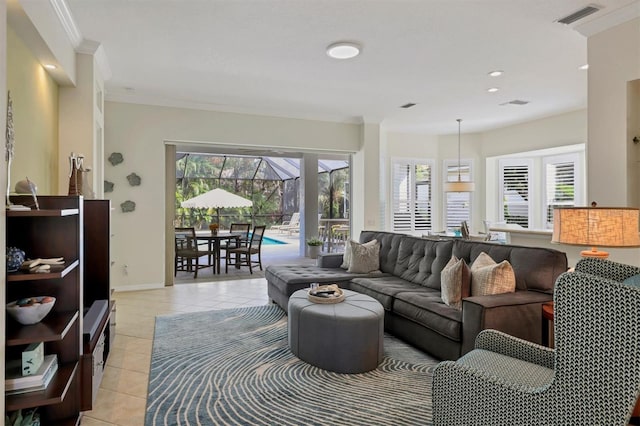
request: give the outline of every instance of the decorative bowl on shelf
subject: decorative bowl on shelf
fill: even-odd
[[[54,297],[48,296],[39,296],[20,299],[7,304],[6,309],[10,316],[22,325],[31,325],[40,322],[50,312],[54,305],[56,300]]]

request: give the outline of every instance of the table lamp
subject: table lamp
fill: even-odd
[[[609,252],[597,250],[597,246],[612,247],[640,247],[639,224],[639,208],[620,208],[598,207],[594,201],[591,207],[576,207],[554,208],[554,222],[552,242],[565,244],[591,246],[591,250],[585,250],[580,253],[584,257],[608,258]]]

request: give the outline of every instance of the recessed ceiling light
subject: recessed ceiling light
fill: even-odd
[[[329,57],[336,59],[348,59],[353,58],[359,55],[361,48],[357,43],[349,42],[337,42],[328,46],[326,52]]]
[[[44,66],[46,69],[53,70],[57,69],[57,66],[53,64],[45,64]]]
[[[492,88],[487,89],[487,92],[492,93],[498,92],[500,89],[496,87],[492,87]]]
[[[488,75],[492,77],[496,77],[500,76],[504,74],[504,72],[500,70],[495,70],[488,73]]]
[[[588,64],[585,64],[581,66],[578,68],[581,70],[586,70],[590,67],[589,66]]]

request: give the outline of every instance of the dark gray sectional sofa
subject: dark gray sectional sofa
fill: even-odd
[[[385,330],[421,349],[441,359],[455,360],[473,348],[476,336],[482,329],[493,328],[535,343],[541,343],[541,303],[552,300],[555,279],[567,269],[567,258],[563,252],[544,248],[526,247],[462,240],[431,240],[401,234],[373,231],[363,231],[360,236],[361,243],[377,239],[380,243],[380,273],[352,274],[341,268],[342,254],[323,255],[318,260],[318,266],[286,265],[273,265],[266,268],[265,275],[268,282],[268,294],[273,301],[286,310],[289,296],[297,290],[308,287],[311,282],[336,283],[341,287],[371,296],[380,302],[385,310]],[[440,296],[440,273],[452,256],[464,259],[470,266],[481,252],[487,252],[497,263],[507,259],[513,267],[516,279],[516,292],[486,296],[473,296],[463,299],[462,310],[458,310],[443,303]]]

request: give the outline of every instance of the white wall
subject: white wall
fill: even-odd
[[[105,160],[114,152],[121,152],[125,161],[115,167],[105,161],[105,179],[115,183],[114,192],[105,194],[115,209],[112,216],[112,225],[114,236],[112,242],[112,286],[117,289],[137,289],[164,286],[165,208],[165,141],[214,143],[241,146],[265,146],[294,150],[301,149],[343,153],[357,152],[360,148],[361,125],[347,124],[240,114],[105,102]],[[130,187],[125,177],[133,172],[142,177],[142,184],[138,187]],[[136,210],[131,213],[122,213],[119,205],[128,199],[136,203]],[[356,185],[364,185],[356,176]]]

